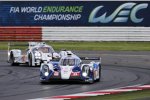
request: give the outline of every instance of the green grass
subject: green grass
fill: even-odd
[[[109,51],[149,51],[150,49],[150,42],[68,42],[64,41],[58,42],[51,41],[46,43],[50,44],[49,45],[53,46],[54,49],[57,50],[65,49],[70,50],[102,50],[106,51],[104,50]],[[7,48],[7,42],[0,42],[0,50],[6,50]],[[18,46],[17,46],[17,48],[22,48]],[[28,47],[24,47],[22,49],[26,48]]]
[[[129,92],[122,93],[118,94],[105,95],[101,96],[90,97],[86,98],[74,99],[71,100],[141,100],[145,99],[145,100],[147,99],[144,98],[149,98],[147,100],[149,100],[150,100],[150,90],[143,90],[143,91]]]
[[[10,42],[0,42],[0,50],[7,50],[8,48],[8,43]],[[19,49],[23,49],[21,50],[26,49],[27,49],[28,46],[11,46],[11,50],[12,48]],[[26,42],[12,42],[11,44],[24,45],[26,44],[27,45],[29,44]]]
[[[117,51],[115,50],[120,51],[125,51],[129,50],[130,51],[146,51],[150,50],[150,42],[49,42],[49,44],[51,44],[55,49],[59,49],[60,50],[61,48],[65,48],[71,50],[104,50]]]

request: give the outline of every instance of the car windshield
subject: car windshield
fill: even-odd
[[[60,65],[64,66],[68,66],[66,65],[70,66],[79,65],[80,61],[79,63],[79,59],[71,59],[67,58],[65,59],[61,59]]]
[[[40,51],[44,53],[51,53],[55,51],[51,48],[47,47],[38,47],[40,48],[36,48],[32,51]]]
[[[51,48],[45,47],[40,47],[39,46],[38,51],[40,51],[44,53],[49,53],[51,51],[49,49]]]

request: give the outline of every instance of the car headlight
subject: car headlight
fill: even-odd
[[[84,73],[83,71],[82,76],[87,77],[87,73],[85,71]]]
[[[36,59],[41,59],[41,55],[42,56],[40,52],[35,52],[34,54]]]
[[[44,75],[47,76],[50,74],[47,72],[45,72]]]
[[[50,75],[49,74],[49,66],[47,65],[43,65],[42,68],[42,73],[46,76]]]

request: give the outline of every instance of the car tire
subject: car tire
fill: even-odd
[[[32,54],[29,54],[28,59],[28,66],[32,67]]]
[[[14,56],[12,52],[10,54],[10,60],[9,60],[11,64],[11,66],[18,66],[19,64],[20,63],[15,63],[14,60]]]

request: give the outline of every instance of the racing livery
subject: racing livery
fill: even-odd
[[[54,58],[60,57],[58,56],[60,55],[56,53],[52,47],[48,45],[43,42],[29,42],[29,45],[26,51],[25,52],[25,53],[19,49],[15,49],[9,50],[8,48],[8,62],[11,63],[12,66],[22,64],[26,64],[26,63],[30,66],[40,66],[42,62],[43,63],[45,60],[46,62],[52,60]]]
[[[51,80],[78,80],[86,82],[93,83],[95,81],[100,81],[101,75],[101,58],[99,57],[87,58],[89,57],[83,57],[79,58],[78,56],[74,54],[70,51],[61,51],[60,54],[61,57],[59,61],[51,61],[47,63],[42,63],[40,69],[40,79],[42,83],[49,82]],[[86,64],[84,64],[82,60],[99,60],[98,62],[92,61],[90,63]]]

